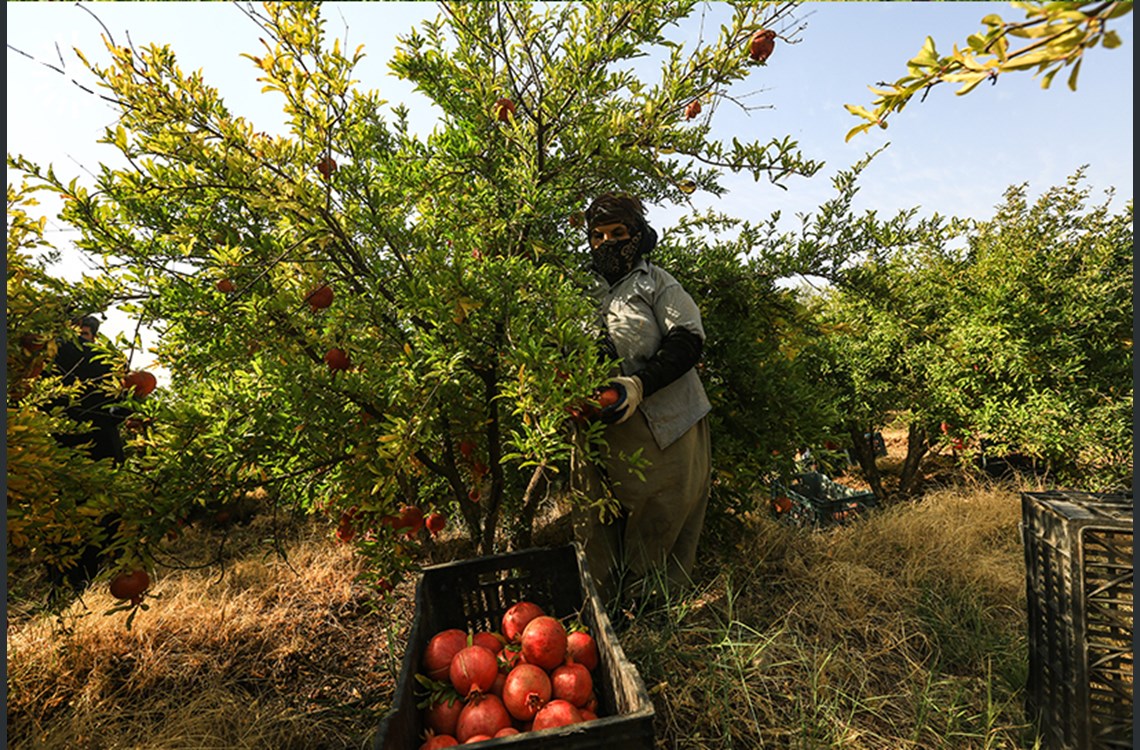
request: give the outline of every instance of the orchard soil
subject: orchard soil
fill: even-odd
[[[763,514],[707,526],[694,590],[618,616],[622,646],[642,674],[655,704],[659,748],[1017,748],[1033,746],[1036,735],[1021,711],[1028,663],[1025,642],[1025,571],[1018,531],[1021,485],[991,483],[959,465],[951,454],[930,456],[923,495],[894,502],[851,526],[822,531],[793,530]],[[326,522],[286,520],[264,512],[232,526],[192,526],[162,554],[146,604],[127,628],[126,613],[104,614],[116,604],[102,583],[92,587],[58,615],[47,614],[38,570],[9,570],[7,600],[7,727],[9,748],[366,749],[392,697],[413,612],[414,580],[404,581],[385,599],[359,584],[360,562]],[[571,538],[564,509],[555,502],[537,530],[536,545],[555,544]],[[889,489],[905,454],[905,431],[885,431],[889,455],[879,460]],[[445,533],[424,552],[423,563],[469,557],[472,552]],[[852,487],[867,486],[853,473],[835,478]]]

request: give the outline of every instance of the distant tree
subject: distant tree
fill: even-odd
[[[848,112],[867,121],[848,132],[846,141],[874,126],[886,129],[889,116],[902,110],[917,93],[924,98],[931,88],[941,83],[959,83],[958,95],[967,94],[984,81],[995,82],[1002,73],[1030,70],[1042,76],[1042,88],[1048,88],[1056,74],[1066,67],[1072,67],[1067,82],[1070,89],[1075,90],[1084,53],[1098,45],[1111,50],[1122,45],[1119,36],[1109,28],[1110,22],[1132,12],[1133,2],[1014,2],[1011,6],[1025,11],[1026,21],[1008,22],[996,14],[989,14],[982,19],[985,30],[970,36],[961,50],[956,44],[950,55],[939,55],[932,38],[928,37],[919,53],[909,61],[907,75],[892,83],[879,82],[871,89],[877,96],[870,110],[858,105],[845,105]],[[1022,47],[1012,48],[1011,38],[1028,40]]]
[[[1090,207],[1083,168],[1030,204],[1025,185],[1011,186],[992,220],[975,223],[967,237],[966,272],[945,281],[951,292],[945,348],[948,359],[957,364],[942,371],[934,387],[958,405],[957,419],[971,439],[971,454],[988,451],[992,457],[1015,451],[1034,461],[1057,482],[1097,490],[1130,488],[1133,470],[1133,203],[1129,199],[1124,212],[1110,213],[1109,198]]]
[[[856,445],[858,433],[896,417],[909,426],[908,450],[900,491],[914,490],[921,459],[933,446],[956,447],[964,459],[1019,453],[1054,483],[1097,490],[1129,487],[1132,475],[1132,201],[1122,213],[1111,215],[1107,202],[1089,208],[1081,169],[1063,186],[1052,188],[1030,206],[1023,185],[1008,188],[1005,202],[991,221],[951,222],[941,233],[930,223],[909,244],[884,244],[831,276],[833,283],[813,298],[813,308],[826,335],[815,346],[822,374],[836,393]],[[874,484],[874,465],[860,461]],[[867,232],[883,227],[867,221],[862,226]]]

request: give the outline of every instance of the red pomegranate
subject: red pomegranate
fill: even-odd
[[[596,399],[598,403],[602,408],[606,408],[615,404],[622,398],[617,389],[613,387],[607,387],[600,390],[597,394]]]
[[[583,664],[572,662],[558,667],[551,672],[550,681],[552,688],[552,694],[554,698],[568,701],[576,707],[584,707],[589,700],[593,691],[593,680],[589,671]]]
[[[454,697],[449,700],[443,699],[433,703],[425,709],[424,720],[426,727],[437,735],[455,735],[459,716],[464,706],[462,701]]]
[[[508,642],[518,642],[524,629],[530,621],[539,616],[545,615],[545,611],[538,605],[532,602],[523,600],[513,605],[503,614],[501,633]]]
[[[484,646],[494,654],[498,654],[502,649],[504,645],[502,638],[494,633],[483,631],[475,633],[472,637],[472,644]]]
[[[355,536],[356,531],[352,524],[352,520],[345,517],[347,516],[342,516],[339,522],[335,533],[338,540],[344,543],[350,543]]]
[[[141,602],[143,593],[149,588],[150,583],[149,574],[145,570],[139,569],[131,572],[117,575],[110,583],[110,593],[118,600],[129,600],[133,605]]]
[[[750,41],[749,50],[749,54],[752,60],[762,63],[766,61],[774,49],[774,44],[776,35],[774,31],[770,30],[760,30],[753,35]]]
[[[332,288],[328,284],[324,284],[309,292],[305,298],[314,312],[320,309],[328,308],[331,304],[334,296]]]
[[[348,355],[343,349],[337,348],[332,348],[325,354],[324,361],[333,372],[351,369],[351,363]]]
[[[702,110],[702,106],[699,100],[693,99],[686,107],[684,114],[686,119],[692,119],[699,115]]]
[[[515,667],[506,677],[503,689],[503,702],[511,716],[521,721],[527,721],[533,719],[536,713],[552,698],[552,682],[545,670],[530,664],[522,664]]]
[[[567,651],[567,633],[561,622],[555,618],[545,615],[534,618],[529,622],[524,630],[520,640],[523,656],[528,663],[537,665],[547,670],[552,670],[564,662]]]
[[[135,397],[140,398],[145,397],[155,390],[157,383],[156,377],[150,372],[143,370],[139,370],[128,373],[123,382],[124,389],[128,389],[132,390]]]
[[[26,351],[31,352],[37,352],[43,350],[46,346],[47,341],[45,337],[35,334],[30,333],[22,335],[20,340],[22,348]]]
[[[513,727],[505,727],[497,732],[494,736],[494,738],[498,738],[510,736],[515,735],[520,733],[519,730]]]
[[[431,679],[438,681],[448,680],[450,665],[454,655],[467,646],[467,634],[461,629],[446,629],[433,636],[429,641],[425,649],[421,662],[421,666],[425,675]]]
[[[457,746],[459,743],[455,737],[448,734],[436,734],[428,737],[418,750],[437,750],[444,748]]]
[[[318,161],[317,168],[320,173],[326,180],[330,178],[332,173],[335,172],[338,167],[336,161],[330,156],[325,156]]]
[[[466,697],[489,692],[499,672],[498,663],[494,654],[482,646],[472,645],[465,647],[455,654],[450,664],[449,677],[452,685],[460,695]]]
[[[479,735],[485,735],[489,738],[494,736],[499,730],[511,726],[511,718],[501,699],[493,695],[484,695],[471,698],[463,709],[459,717],[456,736],[460,743],[466,743],[473,737]]]
[[[417,534],[424,526],[425,521],[423,512],[419,507],[411,505],[406,505],[401,508],[400,513],[397,519],[395,529],[406,529],[406,534],[410,536]]]
[[[581,714],[577,708],[567,701],[559,699],[553,699],[536,713],[532,726],[534,731],[571,725],[582,721]]]
[[[567,654],[570,659],[583,665],[592,672],[596,669],[599,659],[599,654],[596,640],[588,632],[581,630],[576,630],[567,635]]]
[[[444,529],[446,525],[446,517],[439,513],[431,513],[425,517],[425,525],[432,536],[436,535]]]
[[[503,692],[505,685],[507,675],[500,670],[496,675],[494,682],[488,692],[501,698],[503,697]]]
[[[509,99],[504,97],[497,100],[494,105],[494,111],[496,118],[500,121],[505,122],[514,117],[516,110],[515,104]]]

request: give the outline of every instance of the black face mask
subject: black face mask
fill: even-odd
[[[641,247],[641,232],[637,233],[628,238],[609,240],[600,244],[592,249],[592,267],[595,272],[602,275],[611,285],[630,272],[642,256]]]

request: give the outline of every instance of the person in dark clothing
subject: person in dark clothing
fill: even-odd
[[[67,339],[59,342],[51,373],[60,376],[65,387],[78,386],[76,395],[59,399],[52,405],[62,407],[66,415],[79,425],[78,431],[53,435],[59,445],[80,449],[95,461],[110,459],[115,466],[122,464],[125,457],[120,425],[130,412],[123,406],[119,387],[114,378],[114,369],[105,351],[95,344],[100,322],[94,315],[87,315],[78,321],[78,341]],[[48,577],[54,588],[61,587],[65,580],[75,592],[82,591],[95,577],[106,560],[102,543],[88,543],[81,546],[79,559],[75,565],[65,567],[52,563],[48,565]],[[98,520],[105,539],[109,539],[120,518],[115,514],[106,514]],[[69,547],[65,553],[74,551]]]
[[[64,340],[59,343],[54,363],[54,374],[61,376],[63,384],[70,387],[80,382],[80,391],[76,398],[56,403],[64,406],[68,417],[91,428],[78,432],[55,435],[57,442],[68,447],[82,447],[93,460],[111,458],[117,466],[124,460],[123,444],[119,428],[127,414],[113,385],[113,371],[111,365],[95,345],[100,320],[93,315],[83,316],[79,323],[79,341]]]

